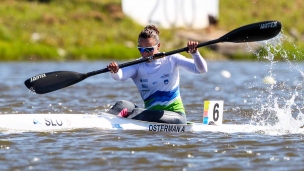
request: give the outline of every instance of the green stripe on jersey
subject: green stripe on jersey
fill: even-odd
[[[167,106],[165,105],[156,105],[148,109],[155,110],[163,110],[177,112],[184,113],[185,115],[185,111],[181,98],[179,98],[179,99],[175,101],[171,104]]]

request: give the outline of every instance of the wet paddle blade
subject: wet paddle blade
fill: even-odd
[[[76,73],[78,72],[64,71],[55,71],[57,72],[52,72],[38,75],[30,78],[25,81],[24,83],[28,89],[29,89],[35,93],[39,94],[43,94],[51,92],[72,85],[81,81],[87,78],[86,74]]]
[[[263,21],[265,22],[260,22],[247,25],[243,26],[232,31],[228,33],[220,38],[218,39],[222,42],[231,42],[236,43],[249,42],[262,41],[270,39],[276,36],[280,33],[282,26],[282,24],[278,21]]]

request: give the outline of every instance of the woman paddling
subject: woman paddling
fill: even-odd
[[[141,63],[131,66],[123,68],[119,68],[116,62],[110,63],[107,67],[111,72],[112,79],[124,81],[131,77],[137,87],[145,104],[145,108],[140,108],[130,101],[122,100],[117,102],[108,112],[119,116],[139,120],[153,122],[177,124],[185,124],[187,121],[185,111],[180,94],[179,77],[179,67],[191,73],[200,74],[207,72],[207,64],[198,51],[196,47],[199,42],[189,41],[186,46],[190,49],[186,52],[190,53],[193,59],[189,59],[179,54],[175,54],[149,62]],[[138,49],[142,57],[140,58],[146,58],[155,54],[158,53],[160,48],[159,31],[154,25],[147,25],[140,33],[138,37]]]

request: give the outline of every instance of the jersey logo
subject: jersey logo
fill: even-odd
[[[164,79],[164,83],[166,86],[169,82],[169,80],[167,78],[165,81]]]
[[[148,82],[148,79],[140,79],[140,82]]]
[[[169,77],[169,74],[163,74],[165,75],[161,76],[161,78],[165,78]]]

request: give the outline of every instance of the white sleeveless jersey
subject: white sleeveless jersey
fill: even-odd
[[[198,73],[196,74],[207,72],[207,65],[204,59],[198,53],[192,55],[194,59],[189,59],[179,54],[176,54],[169,56],[153,61],[149,63],[142,63],[120,69],[118,73],[112,75],[113,78],[117,80],[125,80],[131,78],[136,85],[140,93],[145,105],[145,109],[161,110],[165,110],[177,112],[185,113],[184,107],[181,98],[180,94],[179,79],[179,68],[184,69],[192,73]]]

